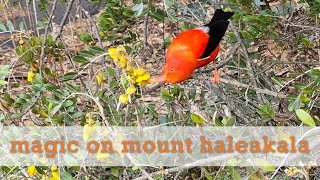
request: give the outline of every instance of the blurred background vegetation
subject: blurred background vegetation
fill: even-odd
[[[265,125],[282,126],[319,125],[320,105],[319,101],[320,67],[319,32],[320,4],[319,0],[176,0],[132,0],[95,0],[91,1],[73,0],[0,0],[0,81],[1,91],[0,102],[1,108],[0,121],[1,125],[56,126],[84,125],[88,127],[109,125],[118,126],[142,126],[161,125],[184,126],[260,126]],[[20,179],[30,177],[36,179],[43,177],[58,179],[147,179],[152,176],[156,179],[266,179],[274,174],[279,179],[320,179],[320,168],[304,167],[283,167],[276,171],[272,165],[261,168],[247,167],[200,167],[185,169],[162,167],[0,167],[0,175],[2,179]],[[217,8],[235,12],[221,46],[218,65],[221,76],[221,85],[212,84],[213,70],[212,64],[196,71],[191,79],[177,85],[165,84],[147,84],[148,78],[161,74],[161,68],[165,62],[165,49],[176,36],[185,30],[208,23]]]

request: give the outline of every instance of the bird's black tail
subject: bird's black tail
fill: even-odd
[[[213,17],[209,23],[209,24],[205,25],[210,29],[208,35],[209,33],[210,38],[205,51],[202,56],[202,58],[208,57],[214,49],[218,46],[226,31],[228,27],[229,21],[227,20],[235,14],[232,12],[225,12],[221,9],[217,9]]]

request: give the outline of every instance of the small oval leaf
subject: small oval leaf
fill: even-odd
[[[302,109],[297,109],[296,112],[296,114],[300,120],[304,123],[309,126],[314,126],[316,125],[314,119],[310,116],[308,112],[307,112]]]

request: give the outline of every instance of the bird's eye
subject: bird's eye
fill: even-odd
[[[174,69],[170,69],[170,72],[174,72]]]

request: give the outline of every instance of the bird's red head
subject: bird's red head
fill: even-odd
[[[189,60],[191,61],[185,60],[175,60],[173,61],[167,61],[163,68],[163,75],[157,78],[154,78],[150,79],[150,82],[157,82],[178,83],[188,79],[191,77],[193,72],[196,68],[197,64],[195,60]]]

